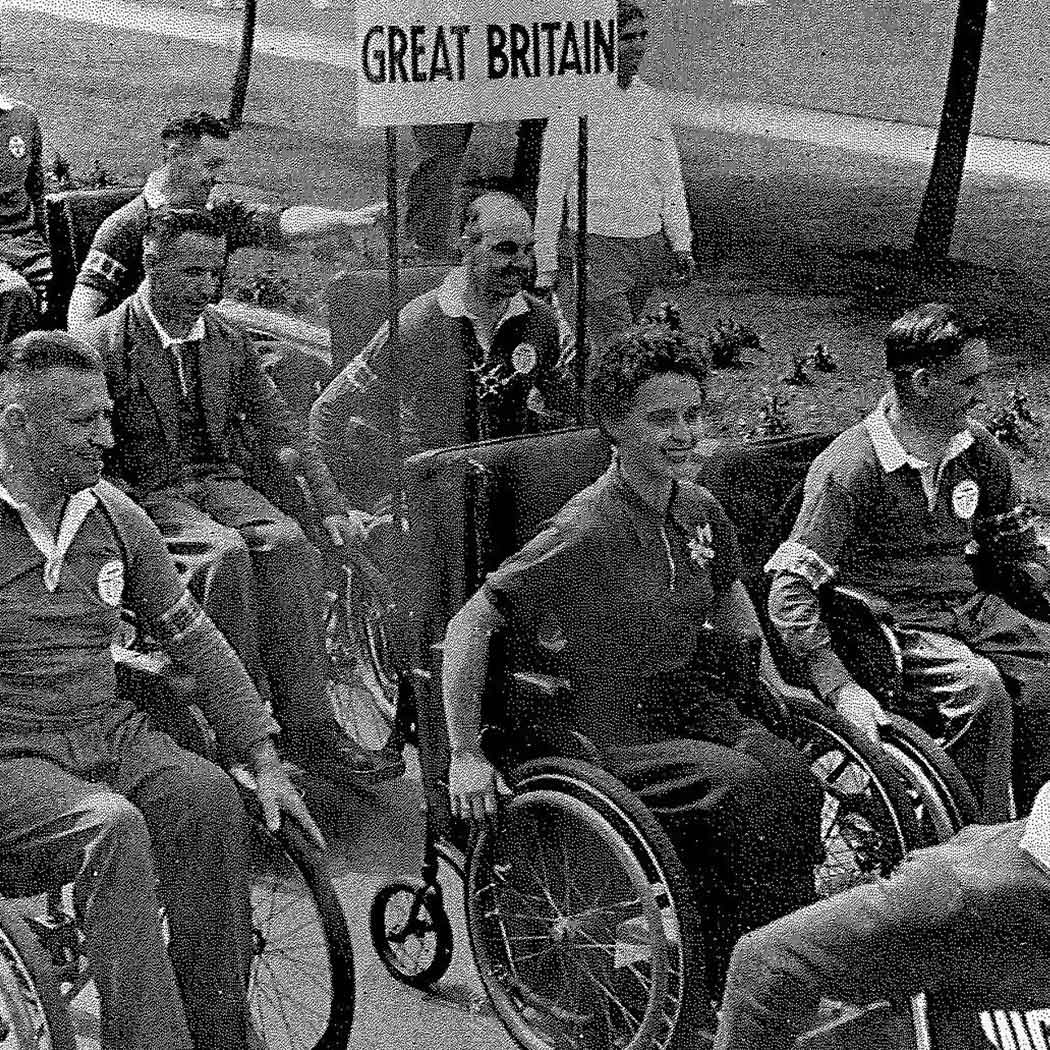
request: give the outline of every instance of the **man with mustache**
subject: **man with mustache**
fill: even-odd
[[[575,404],[572,377],[559,359],[559,321],[553,309],[524,290],[533,274],[533,230],[528,215],[516,197],[501,192],[482,195],[468,207],[461,243],[463,265],[452,269],[441,286],[408,303],[399,314],[400,360],[392,362],[386,324],[328,386],[311,411],[311,432],[351,506],[367,507],[377,495],[391,491],[393,445],[389,442],[391,397],[401,399],[400,454],[565,425]]]
[[[113,425],[116,444],[107,464],[160,528],[174,554],[197,574],[193,587],[262,690],[270,687],[286,756],[316,773],[334,780],[378,779],[401,770],[362,750],[337,724],[326,690],[326,655],[321,632],[317,554],[300,527],[245,481],[245,470],[260,449],[297,448],[312,497],[335,544],[357,539],[328,471],[260,363],[248,337],[209,306],[225,256],[225,231],[210,211],[162,209],[153,214],[143,248],[146,278],[139,290],[115,310],[82,329],[82,338],[103,357],[114,406]]]
[[[818,599],[818,588],[831,580],[870,591],[890,606],[903,659],[906,703],[899,712],[949,739],[979,719],[986,731],[969,734],[953,757],[982,798],[985,816],[1000,819],[1011,816],[1010,695],[1018,722],[1018,812],[1026,812],[1040,786],[1050,777],[1050,625],[1029,618],[980,588],[968,556],[980,546],[1002,557],[1043,560],[1030,518],[1021,510],[1006,450],[967,413],[981,401],[990,355],[983,324],[970,321],[948,305],[929,303],[908,312],[891,324],[886,337],[886,359],[891,388],[870,416],[838,437],[813,463],[806,480],[803,504],[791,534],[765,568],[774,574],[769,604],[770,616],[789,647],[804,660],[818,695],[874,737],[884,713],[875,697],[855,681],[833,651]]]
[[[251,206],[233,198],[213,194],[229,158],[229,127],[226,120],[201,112],[170,120],[161,130],[160,137],[164,147],[162,166],[150,174],[142,193],[105,220],[97,232],[74,287],[67,314],[70,331],[117,306],[137,289],[143,278],[142,240],[147,230],[151,211],[164,206],[210,208],[225,225],[227,255],[234,250],[253,247],[281,250],[298,241],[336,236],[372,226],[385,209],[383,202],[347,212],[305,205],[278,209],[262,206]],[[225,264],[215,293],[221,293]]]

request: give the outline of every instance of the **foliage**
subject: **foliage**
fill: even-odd
[[[93,158],[89,169],[85,171],[75,170],[72,165],[62,153],[56,150],[53,154],[51,164],[47,173],[51,190],[60,191],[80,188],[96,189],[119,185],[121,180],[114,176],[100,161],[97,157]]]
[[[810,386],[814,383],[812,376],[808,373],[807,368],[811,361],[811,353],[792,350],[791,354],[792,371],[781,378],[783,382],[790,385],[803,386]]]
[[[761,337],[753,327],[738,322],[731,318],[726,323],[719,318],[714,329],[707,334],[707,342],[712,368],[743,368],[747,363],[742,356],[744,351],[751,350],[761,351],[763,347]]]
[[[305,298],[297,285],[289,277],[268,272],[263,272],[250,275],[230,287],[229,292],[232,298],[258,306],[271,309],[283,309],[298,313],[306,303]]]
[[[813,345],[808,356],[816,371],[827,373],[839,371],[839,364],[835,355],[826,343],[818,342]]]
[[[768,437],[787,433],[793,425],[787,411],[787,401],[767,388],[763,388],[763,397],[757,411],[758,421],[748,434],[749,438]]]
[[[1037,446],[1040,440],[1040,431],[1044,424],[1043,418],[1032,412],[1028,391],[1021,383],[1017,382],[1006,394],[1003,400],[993,411],[988,422],[988,429],[1002,444],[1015,449],[1028,458],[1035,458],[1038,454]]]

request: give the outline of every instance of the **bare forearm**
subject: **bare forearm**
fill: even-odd
[[[67,313],[67,327],[71,332],[95,319],[103,313],[107,299],[106,295],[97,289],[78,284],[73,288]]]
[[[329,209],[306,205],[285,208],[280,214],[280,231],[285,241],[292,242],[335,236],[370,227],[375,223],[376,213],[374,208],[365,208],[348,211]]]
[[[451,749],[453,753],[477,750],[481,726],[481,698],[488,670],[489,644],[491,632],[503,621],[498,612],[479,591],[450,622],[446,635],[442,673],[442,688]]]

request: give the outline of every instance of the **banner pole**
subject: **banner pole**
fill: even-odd
[[[387,126],[385,130],[387,227],[388,251],[387,261],[388,295],[388,347],[391,383],[390,416],[390,431],[395,457],[395,490],[393,494],[393,512],[395,521],[399,527],[404,520],[403,491],[403,448],[401,438],[401,363],[399,321],[400,296],[399,277],[399,255],[397,139],[396,126]]]
[[[586,384],[588,371],[588,349],[586,341],[587,285],[587,218],[588,188],[587,184],[588,164],[588,116],[581,115],[578,124],[577,208],[576,273],[576,352],[575,363],[577,390],[577,423],[584,424],[587,418]]]

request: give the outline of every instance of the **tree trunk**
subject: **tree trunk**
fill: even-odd
[[[920,257],[933,261],[945,259],[949,255],[973,114],[987,14],[987,0],[959,0],[959,4],[940,125],[931,171],[920,210],[914,240],[915,250]]]
[[[235,130],[241,128],[243,121],[243,113],[250,75],[256,20],[257,0],[245,0],[240,54],[231,89],[231,99],[228,118],[231,128]]]

